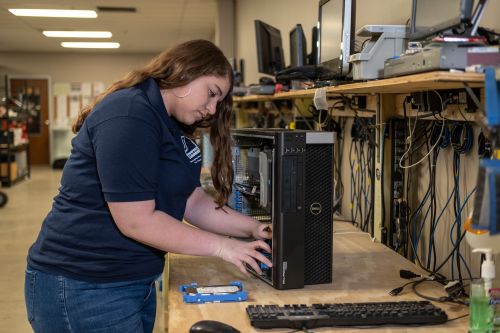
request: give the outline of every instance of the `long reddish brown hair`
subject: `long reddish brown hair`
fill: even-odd
[[[220,49],[208,40],[193,40],[178,45],[164,51],[142,68],[128,73],[125,77],[111,85],[90,104],[81,110],[76,121],[73,125],[73,132],[78,132],[87,116],[98,103],[109,94],[118,90],[134,86],[150,77],[154,78],[161,89],[168,89],[183,86],[202,76],[211,75],[228,78],[232,89],[232,67]],[[214,152],[214,158],[211,173],[214,186],[217,192],[215,200],[220,208],[226,203],[231,191],[233,179],[233,171],[231,159],[231,148],[230,123],[232,108],[231,90],[224,99],[217,104],[217,111],[214,116],[189,126],[180,124],[187,135],[192,135],[197,128],[204,127],[210,127],[210,137]]]

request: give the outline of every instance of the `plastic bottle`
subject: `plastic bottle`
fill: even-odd
[[[492,325],[492,329],[491,332],[494,333],[500,333],[500,288],[492,288],[494,289],[490,289],[490,302],[492,307],[493,315],[492,321],[493,321]]]
[[[485,286],[485,290],[488,296],[489,291],[492,287],[492,282],[495,277],[495,265],[493,259],[492,250],[488,248],[476,248],[478,249],[473,249],[473,253],[479,252],[485,254],[485,259],[481,266],[481,276],[484,281]]]
[[[470,311],[469,332],[474,333],[489,333],[492,331],[493,323],[493,309],[490,300],[490,296],[489,292],[492,287],[492,282],[495,277],[495,266],[492,257],[492,250],[490,249],[479,248],[472,251],[475,252],[479,252],[485,254],[486,260],[483,261],[481,268],[481,275],[482,279],[473,281],[472,280],[470,294],[470,303],[469,305]]]
[[[490,303],[490,299],[486,292],[485,288],[484,279],[478,279],[471,282],[469,305],[470,318],[469,325],[469,333],[490,333],[492,326],[492,311]]]

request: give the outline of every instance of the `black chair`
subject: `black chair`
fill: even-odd
[[[4,207],[7,203],[8,201],[8,197],[6,193],[0,191],[0,208]]]

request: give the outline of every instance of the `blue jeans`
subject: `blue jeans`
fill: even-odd
[[[89,283],[49,274],[27,267],[25,281],[25,300],[27,309],[28,319],[35,333],[138,333],[142,332],[149,333],[153,331],[156,311],[156,295],[155,282],[156,276],[145,279],[123,282],[99,283]]]

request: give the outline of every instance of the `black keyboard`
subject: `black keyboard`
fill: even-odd
[[[272,305],[249,305],[246,310],[252,326],[259,328],[288,328],[297,329],[336,326],[365,326],[394,324],[401,325],[423,325],[440,324],[446,322],[448,318],[445,312],[428,301],[402,301],[396,302],[351,303],[319,304],[308,305],[300,304],[291,304],[282,306]]]

